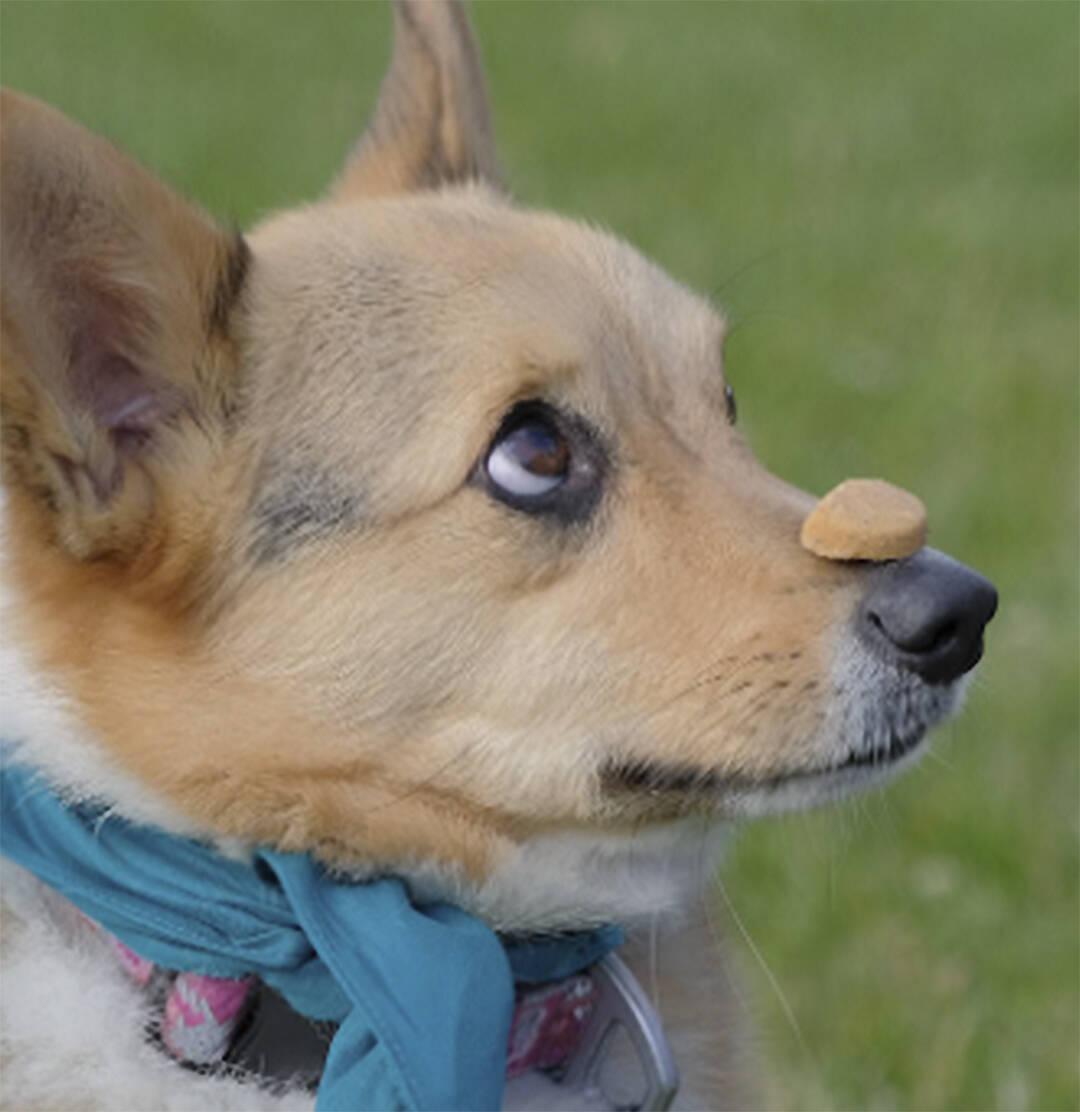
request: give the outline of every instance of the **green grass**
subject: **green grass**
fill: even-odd
[[[783,476],[821,492],[846,475],[884,475],[920,493],[930,508],[933,542],[991,575],[1003,597],[966,715],[942,733],[933,758],[888,791],[829,812],[763,823],[741,833],[724,876],[731,900],[795,1013],[798,1036],[754,957],[745,953],[744,974],[761,1036],[767,1099],[785,1108],[1074,1108],[1078,1107],[1078,458],[1078,8],[1075,4],[575,4],[479,4],[474,13],[488,60],[507,175],[526,202],[578,213],[626,235],[689,283],[714,293],[734,318],[728,370],[758,453]],[[112,137],[218,214],[244,224],[270,209],[314,196],[331,177],[371,101],[387,51],[389,19],[383,7],[330,4],[5,3],[0,10],[2,79],[46,98]]]

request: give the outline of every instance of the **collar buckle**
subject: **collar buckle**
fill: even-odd
[[[637,979],[622,960],[610,952],[584,974],[592,983],[589,1014],[578,1042],[555,1079],[539,1093],[535,1073],[507,1081],[503,1110],[558,1107],[593,1112],[633,1109],[643,1112],[664,1112],[672,1105],[680,1080],[660,1018]]]

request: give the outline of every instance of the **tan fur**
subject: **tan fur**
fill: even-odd
[[[394,51],[375,114],[333,189],[335,197],[353,200],[475,178],[494,183],[498,180],[489,105],[477,48],[460,4],[430,3],[395,4]]]
[[[459,8],[425,3],[397,6],[398,47],[373,121],[327,201],[273,218],[249,235],[250,266],[239,275],[237,241],[106,143],[32,100],[5,93],[3,123],[3,411],[13,629],[36,665],[72,702],[109,759],[204,834],[315,852],[340,867],[445,872],[469,898],[523,846],[554,833],[618,836],[698,810],[739,813],[742,788],[830,767],[846,744],[831,716],[841,695],[831,667],[861,585],[859,569],[815,558],[799,546],[799,527],[814,500],[765,473],[724,415],[723,321],[714,310],[622,243],[577,223],[513,206],[496,189],[490,120],[474,46]],[[539,396],[584,417],[611,449],[605,499],[588,525],[561,528],[495,502],[473,476],[502,416],[515,402]],[[73,379],[81,318],[98,344],[110,344],[166,401],[164,416],[127,446],[95,417]],[[646,762],[716,778],[715,792],[689,793],[612,784],[612,769]]]

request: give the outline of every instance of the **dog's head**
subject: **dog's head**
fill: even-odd
[[[741,439],[723,369],[723,317],[625,244],[581,224],[515,206],[499,187],[486,98],[473,44],[458,6],[399,3],[395,54],[372,122],[326,201],[270,219],[245,238],[221,229],[107,144],[39,103],[9,95],[3,114],[3,402],[10,628],[35,673],[74,708],[80,737],[52,767],[132,812],[199,832],[314,851],[337,863],[453,879],[459,896],[504,921],[530,920],[523,862],[582,853],[598,861],[630,830],[672,831],[686,814],[744,814],[818,801],[869,783],[909,759],[926,731],[952,710],[994,604],[988,583],[934,552],[885,565],[821,559],[799,547],[799,527],[815,501],[762,470]],[[619,910],[576,892],[581,918]]]

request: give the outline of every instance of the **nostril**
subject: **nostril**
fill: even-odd
[[[865,612],[865,619],[873,629],[890,643],[903,651],[913,653],[926,653],[935,651],[954,637],[960,627],[955,619],[947,617],[939,623],[925,620],[925,616],[911,609],[884,616],[876,610],[868,608]]]
[[[882,620],[876,612],[868,610],[866,616],[870,624],[883,634],[887,636]]]
[[[925,653],[932,653],[946,646],[957,634],[959,630],[959,622],[954,619],[946,619],[938,627],[930,626],[926,627],[920,634],[913,638],[903,647],[912,652]]]
[[[938,632],[936,637],[930,646],[928,647],[929,651],[933,651],[950,642],[959,634],[959,623],[954,620],[945,623]]]

